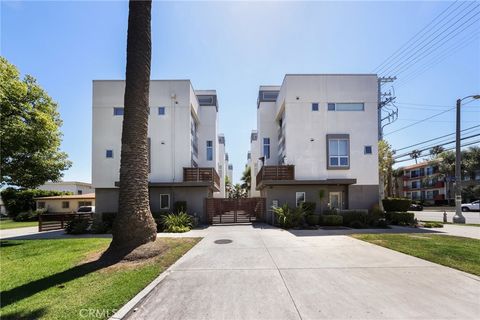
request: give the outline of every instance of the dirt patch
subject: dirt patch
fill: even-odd
[[[409,235],[407,236],[411,238],[426,239],[431,239],[431,238],[427,236],[413,235]]]
[[[371,240],[371,244],[372,243],[379,245],[383,245],[387,243],[387,241],[386,240],[376,239],[375,240]]]

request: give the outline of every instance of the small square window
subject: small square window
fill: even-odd
[[[364,150],[364,154],[372,154],[372,146],[365,146]]]
[[[317,103],[312,103],[312,111],[318,111],[319,109],[319,104]]]
[[[335,111],[335,103],[328,103],[328,111]]]
[[[159,107],[158,110],[158,114],[161,115],[165,115],[166,113],[166,108],[164,107]]]
[[[71,206],[68,205],[70,204],[69,201],[63,201],[62,203],[62,207],[63,209],[67,209]]]
[[[124,114],[124,108],[120,107],[114,107],[113,110],[114,116],[123,116]]]
[[[169,209],[170,207],[170,195],[168,194],[160,194],[160,209]]]
[[[298,207],[303,203],[305,202],[305,192],[296,192],[296,206]]]
[[[106,158],[113,158],[113,150],[106,150]]]

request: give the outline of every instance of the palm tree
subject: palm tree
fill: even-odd
[[[418,163],[417,160],[421,155],[422,152],[420,150],[414,149],[416,150],[412,150],[410,154],[409,154],[411,158],[415,160],[416,164]]]
[[[438,145],[431,148],[430,151],[429,151],[432,158],[433,159],[437,158],[440,154],[444,152],[444,148],[443,147]]]
[[[124,114],[122,130],[122,138],[118,214],[115,220],[112,232],[113,238],[110,249],[120,251],[119,249],[131,250],[141,245],[156,240],[156,225],[149,208],[147,136],[148,126],[149,91],[151,55],[151,0],[136,1],[130,0],[129,7],[127,46],[126,81],[124,100]]]
[[[247,166],[244,171],[241,179],[244,182],[241,184],[241,188],[244,189],[246,194],[250,194],[251,186],[251,167],[249,166]]]
[[[455,152],[451,151],[445,151],[439,155],[437,163],[438,165],[440,175],[444,178],[445,183],[446,195],[447,201],[453,196],[450,193],[450,183],[455,175],[455,163],[456,159]]]

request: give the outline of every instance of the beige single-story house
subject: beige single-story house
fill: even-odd
[[[36,209],[45,209],[51,213],[69,213],[74,212],[81,206],[95,206],[95,193],[88,193],[90,194],[74,195],[50,196],[46,197],[42,197],[34,198],[36,202]]]

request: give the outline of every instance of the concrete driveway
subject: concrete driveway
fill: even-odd
[[[212,226],[204,231],[205,238],[177,262],[158,284],[136,307],[136,312],[131,312],[126,316],[131,319],[464,319],[477,318],[480,311],[480,278],[342,235],[323,235],[328,233],[299,232],[293,233],[263,225]]]

